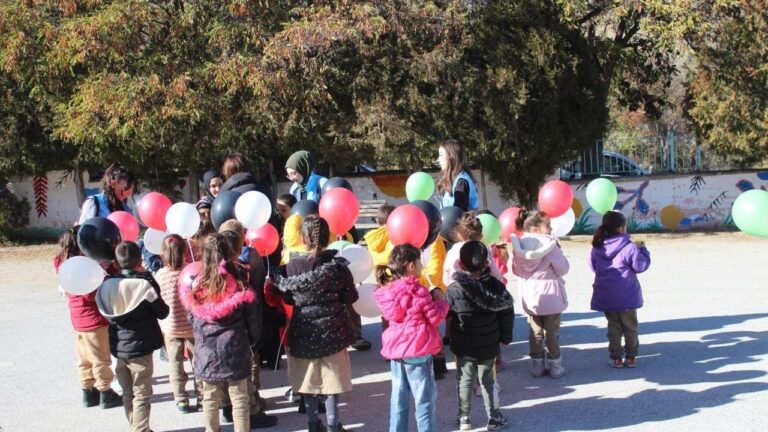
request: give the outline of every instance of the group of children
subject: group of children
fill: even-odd
[[[169,354],[171,387],[180,412],[202,411],[207,431],[219,431],[219,409],[237,431],[273,426],[278,418],[264,414],[265,402],[259,395],[259,346],[267,326],[287,326],[280,339],[287,352],[289,379],[294,392],[302,396],[301,411],[307,414],[309,431],[344,431],[338,409],[340,395],[353,390],[348,348],[361,337],[350,307],[359,297],[346,261],[327,248],[332,235],[325,220],[315,215],[297,218],[301,248],[285,254],[283,267],[268,275],[262,260],[244,244],[244,227],[234,220],[224,223],[215,234],[208,227],[197,239],[197,257],[202,265],[196,275],[184,275],[182,270],[192,259],[187,242],[175,234],[164,239],[161,263],[154,276],[143,268],[141,246],[131,242],[119,243],[108,277],[96,292],[84,296],[67,295],[77,338],[78,367],[84,406],[124,406],[132,431],[148,431],[152,384],[152,352],[164,346]],[[472,393],[481,391],[487,415],[487,430],[500,430],[508,424],[501,411],[496,373],[501,346],[511,343],[515,304],[489,248],[480,242],[482,227],[474,212],[464,213],[451,240],[440,237],[425,252],[408,244],[394,246],[387,240],[385,223],[392,206],[381,207],[378,220],[381,226],[364,237],[374,259],[379,288],[373,293],[385,323],[381,354],[390,361],[392,388],[390,407],[390,431],[407,431],[410,397],[414,398],[418,431],[436,431],[437,381],[445,371],[444,342],[455,355],[459,403],[456,422],[460,430],[471,430],[470,407]],[[551,230],[550,220],[544,213],[523,211],[517,223],[526,234],[509,239],[509,266],[518,279],[520,298],[529,323],[529,346],[533,376],[561,377],[565,372],[561,359],[559,334],[562,313],[568,305],[563,278],[570,266]],[[637,309],[642,306],[642,295],[636,274],[647,270],[651,259],[645,245],[632,243],[626,231],[626,220],[620,212],[608,212],[594,236],[590,264],[595,274],[592,308],[606,313],[610,356],[613,367],[635,367],[638,350]],[[61,253],[53,260],[57,269],[66,258],[77,255],[76,227],[61,236]],[[193,362],[195,406],[191,404],[186,389],[185,357]],[[115,373],[124,392],[121,399],[110,387],[112,376],[110,354],[117,358]],[[264,307],[288,311],[278,325],[265,316]],[[438,329],[445,320],[445,339]],[[317,415],[326,412],[326,426]],[[446,242],[454,243],[446,252]]]

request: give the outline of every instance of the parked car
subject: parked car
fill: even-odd
[[[615,152],[604,150],[602,165],[598,172],[583,172],[581,159],[568,162],[560,168],[560,179],[567,180],[580,179],[584,176],[618,177],[621,176],[633,176],[650,175],[651,172],[639,166],[636,162],[621,154]]]

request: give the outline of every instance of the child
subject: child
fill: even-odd
[[[417,279],[422,271],[421,252],[413,246],[406,244],[394,247],[387,266],[378,266],[377,278],[381,288],[374,291],[374,297],[389,325],[382,335],[382,356],[391,360],[392,392],[390,406],[390,432],[404,432],[408,430],[409,405],[410,393],[414,396],[417,427],[420,432],[437,431],[436,412],[437,389],[432,364],[432,356],[442,351],[442,340],[437,328],[441,324],[448,312],[448,305],[439,289],[434,290],[437,298],[433,299],[428,290]]]
[[[638,330],[637,309],[643,306],[642,293],[637,274],[646,271],[650,265],[650,254],[643,242],[635,243],[631,242],[630,235],[626,233],[626,218],[621,212],[609,211],[603,216],[602,223],[595,232],[592,243],[593,247],[590,258],[590,267],[595,274],[591,304],[591,309],[604,312],[608,323],[608,335],[611,364],[616,368],[621,368],[624,364],[622,358],[626,354],[626,366],[632,368],[636,367],[636,357],[638,353]],[[626,345],[623,350],[621,344],[622,334]]]
[[[325,427],[318,417],[318,395],[328,395],[325,402],[328,431],[334,432],[345,431],[339,419],[337,406],[340,394],[352,390],[351,369],[347,347],[355,341],[355,332],[347,307],[359,299],[347,261],[342,258],[335,258],[336,250],[325,250],[330,235],[327,222],[318,216],[310,214],[302,222],[301,237],[309,252],[294,255],[286,267],[287,278],[278,281],[278,287],[282,291],[285,302],[294,305],[289,334],[290,352],[288,356],[289,372],[294,392],[304,394],[306,412],[308,416],[310,432],[326,431]]]
[[[490,274],[487,247],[478,241],[470,241],[463,244],[460,250],[460,270],[453,274],[454,282],[448,287],[447,300],[451,307],[450,346],[452,351],[456,356],[459,402],[459,427],[462,431],[471,430],[470,411],[474,382],[479,375],[484,402],[488,418],[487,430],[492,431],[499,430],[507,426],[507,420],[499,410],[498,388],[495,384],[494,368],[496,358],[500,352],[499,344],[507,345],[511,343],[514,317],[514,300],[501,282]]]
[[[294,195],[288,194],[282,194],[277,198],[276,202],[277,212],[283,222],[283,224],[290,217],[292,208],[296,203],[297,201]]]
[[[381,266],[386,266],[393,248],[392,244],[389,240],[386,228],[386,224],[389,216],[394,209],[394,206],[384,203],[377,210],[376,222],[379,227],[368,232],[364,235],[364,239],[373,261],[374,268]]]
[[[170,373],[169,378],[177,408],[181,413],[190,413],[189,401],[185,387],[188,380],[188,376],[184,367],[184,358],[185,347],[191,361],[193,359],[194,341],[192,330],[186,311],[180,301],[178,290],[178,278],[183,267],[186,250],[186,246],[182,237],[176,234],[165,236],[162,247],[162,258],[165,265],[156,274],[156,279],[160,287],[162,300],[169,306],[170,312],[168,318],[160,322],[162,328],[170,365]],[[202,389],[199,381],[193,380],[194,385],[198,411],[202,411]]]
[[[111,366],[111,358],[109,346],[108,322],[99,312],[95,301],[96,291],[89,294],[81,295],[67,294],[68,303],[72,324],[76,334],[76,352],[78,360],[79,379],[83,395],[83,403],[85,407],[92,407],[100,405],[105,409],[122,405],[122,398],[110,388],[114,376]],[[81,255],[76,239],[79,226],[76,225],[62,234],[59,240],[60,251],[54,258],[54,266],[57,272],[66,259]]]
[[[118,359],[115,371],[118,381],[123,389],[123,401],[131,432],[149,432],[149,421],[151,405],[153,364],[152,353],[163,346],[163,336],[157,320],[167,318],[170,309],[161,298],[159,286],[148,272],[138,273],[141,266],[141,251],[137,244],[132,242],[120,242],[115,250],[116,260],[121,270],[121,275],[104,281],[97,291],[96,301],[101,314],[110,321],[109,333],[111,353]]]
[[[530,326],[529,341],[530,356],[532,360],[531,374],[535,377],[541,377],[546,373],[545,360],[545,351],[541,343],[546,339],[548,371],[551,378],[558,378],[565,373],[561,360],[559,337],[561,314],[568,305],[563,276],[569,271],[569,264],[560,247],[558,240],[551,235],[550,219],[545,213],[536,211],[529,212],[522,210],[516,223],[526,232],[521,238],[512,237],[513,254],[512,263],[512,272],[519,277],[518,286],[523,308],[528,315],[528,321]]]
[[[194,370],[203,385],[203,409],[206,432],[219,432],[219,406],[226,392],[231,400],[234,428],[235,432],[246,432],[250,430],[250,415],[248,378],[251,374],[251,346],[258,343],[261,330],[258,320],[258,313],[255,293],[247,288],[236,276],[237,270],[229,259],[232,254],[229,244],[221,234],[211,234],[208,239],[203,251],[201,272],[195,279],[192,286],[180,286],[180,300],[189,313],[195,339]]]

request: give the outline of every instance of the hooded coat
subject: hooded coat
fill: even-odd
[[[374,268],[378,266],[386,266],[390,255],[394,247],[392,243],[389,240],[385,225],[367,232],[364,236],[364,240],[372,258]]]
[[[220,190],[220,192],[229,191],[234,191],[242,194],[251,191],[257,191],[263,193],[271,202],[272,198],[272,193],[268,187],[260,181],[250,172],[241,172],[233,175],[225,181]]]
[[[437,329],[448,313],[449,305],[445,300],[434,301],[428,291],[414,276],[395,280],[388,285],[374,291],[373,295],[385,319],[389,321],[389,326],[382,334],[382,346],[381,355],[388,359],[401,359],[414,358],[439,353],[442,348],[442,338]]]
[[[650,252],[644,247],[638,247],[635,243],[631,242],[629,234],[621,234],[606,238],[602,247],[592,249],[590,259],[590,267],[595,274],[591,304],[591,309],[604,312],[617,312],[640,308],[643,304],[643,297],[637,274],[646,271],[650,265]]]
[[[451,317],[449,330],[451,351],[457,356],[471,358],[480,361],[490,359],[499,355],[499,345],[512,343],[514,315],[514,300],[503,284],[486,269],[479,278],[461,270],[453,274],[454,282],[449,285],[446,299],[450,305],[450,313]]]
[[[209,170],[203,174],[204,194],[203,196],[208,196],[206,197],[214,198],[210,190],[210,184],[211,180],[217,177],[223,179],[222,175],[221,175],[220,171],[216,170]]]
[[[520,238],[512,237],[513,252],[512,261],[512,272],[521,279],[518,283],[519,293],[524,311],[530,315],[541,316],[556,314],[563,312],[568,306],[567,296],[563,276],[569,272],[569,263],[564,255],[556,238],[549,235],[526,233]]]

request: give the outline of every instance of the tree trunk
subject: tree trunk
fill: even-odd
[[[85,200],[83,172],[79,167],[75,167],[73,174],[73,182],[74,182],[77,199],[78,204],[78,208],[81,208]]]

